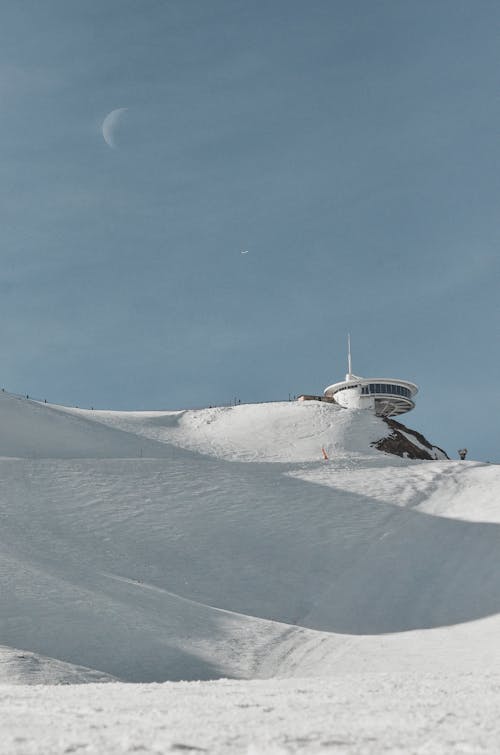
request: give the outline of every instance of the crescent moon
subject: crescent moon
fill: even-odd
[[[104,118],[101,129],[103,137],[107,145],[111,148],[116,148],[114,140],[114,132],[118,123],[122,116],[129,108],[119,108],[112,111]]]

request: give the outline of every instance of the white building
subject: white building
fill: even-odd
[[[409,411],[414,408],[415,404],[413,400],[418,391],[418,386],[410,381],[391,378],[363,378],[352,373],[350,338],[348,344],[348,371],[344,381],[338,382],[328,386],[324,391],[324,396],[345,408],[360,409],[370,409],[380,416],[396,416]]]

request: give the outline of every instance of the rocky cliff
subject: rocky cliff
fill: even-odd
[[[391,418],[383,418],[383,420],[388,426],[390,430],[390,434],[372,443],[372,446],[382,451],[404,457],[414,459],[432,460],[449,458],[445,452],[440,448],[431,444],[421,433],[411,429]]]

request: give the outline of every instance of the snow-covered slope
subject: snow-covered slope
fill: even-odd
[[[390,419],[382,419],[369,412],[352,410],[348,412],[336,404],[309,401],[305,402],[281,402],[169,412],[131,412],[93,411],[55,407],[58,412],[62,411],[103,423],[107,426],[163,443],[169,443],[221,459],[233,461],[301,462],[323,459],[323,449],[332,457],[349,455],[370,454],[375,457],[374,449],[408,458],[441,459],[448,458],[440,449],[428,443],[423,436]]]
[[[142,454],[152,457],[165,455],[166,451],[162,446],[149,441],[144,437],[138,439],[136,435],[118,431],[92,421],[92,413],[82,413],[78,417],[61,407],[57,407],[14,396],[0,391],[0,457],[41,458],[136,458]]]
[[[0,646],[0,679],[2,684],[42,684],[46,685],[63,684],[85,684],[117,681],[112,676],[83,667],[49,658],[31,652],[21,651],[8,647]]]
[[[370,413],[359,411],[354,422],[350,413],[335,405],[316,402],[277,402],[265,404],[243,405],[176,412],[117,412],[76,410],[66,410],[82,418],[91,418],[108,426],[158,442],[167,443],[224,460],[251,462],[294,462],[317,461],[322,459],[322,446],[332,455],[368,453],[376,454],[371,447],[372,443],[390,433],[383,420]]]
[[[350,669],[392,669],[455,667],[458,656],[463,667],[476,668],[500,661],[496,638],[500,625],[500,546],[499,505],[492,491],[500,491],[500,467],[467,462],[413,461],[382,453],[371,446],[388,428],[379,418],[314,402],[259,405],[186,412],[119,413],[72,410],[44,405],[0,394],[0,638],[4,646],[89,669],[127,681],[321,674]],[[331,459],[321,458],[323,446]]]

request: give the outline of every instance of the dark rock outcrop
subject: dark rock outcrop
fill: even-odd
[[[371,444],[379,450],[406,458],[428,460],[445,459],[449,458],[445,452],[440,448],[431,444],[421,433],[411,429],[391,418],[382,418],[392,432],[387,436]]]

